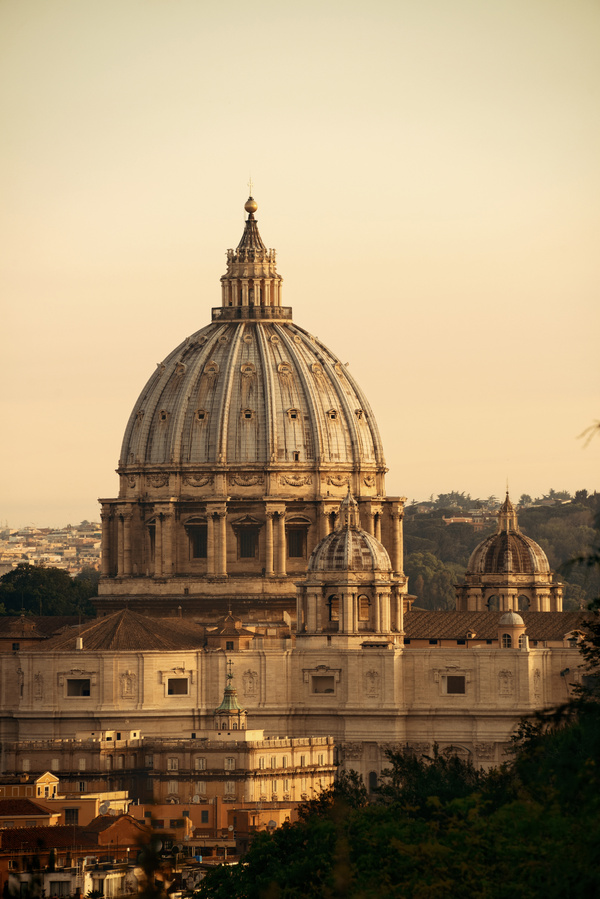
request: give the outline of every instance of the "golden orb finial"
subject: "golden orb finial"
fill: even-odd
[[[250,195],[244,207],[246,211],[250,214],[255,213],[258,207],[256,201]]]

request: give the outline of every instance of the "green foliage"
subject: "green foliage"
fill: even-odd
[[[407,752],[388,753],[390,763],[376,802],[364,805],[364,796],[350,807],[344,796],[329,795],[329,801],[311,805],[299,822],[256,837],[242,865],[209,872],[197,896],[218,899],[290,899],[304,897],[357,899],[403,897],[422,899],[482,897],[486,899],[595,897],[600,891],[600,772],[596,769],[600,751],[600,706],[594,702],[580,703],[524,724],[515,742],[513,761],[497,771],[482,772],[448,752],[419,757]]]
[[[0,579],[0,600],[8,615],[19,615],[23,610],[26,614],[37,615],[72,615],[81,612],[85,614],[93,614],[93,607],[89,601],[90,597],[97,595],[97,585],[90,576],[74,579],[64,570],[52,567],[34,566],[23,562]]]
[[[455,605],[455,594],[454,585],[464,570],[459,566],[442,562],[430,552],[416,552],[408,554],[405,558],[404,570],[409,579],[410,590],[418,597],[417,602],[418,606],[434,610],[454,609]]]

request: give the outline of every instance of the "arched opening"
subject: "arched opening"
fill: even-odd
[[[497,594],[493,594],[487,599],[486,605],[489,611],[499,611],[499,597]]]
[[[504,649],[512,648],[512,637],[510,634],[504,633],[501,638],[501,644]]]
[[[528,597],[524,595],[519,595],[517,603],[517,611],[528,611],[530,607],[530,601]]]
[[[328,616],[330,622],[339,622],[339,596],[334,594],[330,595],[327,601],[328,609]]]
[[[358,595],[358,620],[361,622],[368,622],[370,619],[370,611],[371,601],[369,596],[365,594]]]
[[[202,559],[207,559],[208,526],[206,520],[198,519],[192,519],[186,523],[186,531],[188,536],[189,546],[189,556],[191,560]]]
[[[525,634],[521,634],[518,639],[518,645],[519,649],[522,649],[525,643]]]
[[[368,789],[371,793],[376,791],[378,787],[378,776],[376,771],[370,771],[368,775]]]

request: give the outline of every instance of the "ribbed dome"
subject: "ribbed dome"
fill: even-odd
[[[392,567],[388,553],[382,544],[374,537],[361,529],[349,528],[334,531],[325,537],[314,549],[308,563],[308,572],[343,571],[356,571],[367,572],[380,571],[389,573]]]
[[[262,321],[213,323],[201,329],[174,350],[155,371],[134,406],[124,437],[120,462],[121,466],[221,463],[246,465],[301,461],[307,463],[323,461],[377,467],[383,464],[383,452],[375,420],[366,398],[344,365],[321,343],[294,323]]]
[[[507,493],[506,498],[498,514],[499,521],[497,532],[484,540],[475,548],[468,563],[467,574],[550,574],[550,567],[545,553],[535,541],[521,533],[518,526],[516,513]]]

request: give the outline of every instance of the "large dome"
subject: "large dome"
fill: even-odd
[[[248,215],[238,248],[227,250],[227,269],[221,280],[221,306],[212,308],[211,322],[182,342],[158,365],[135,403],[125,431],[118,467],[119,497],[102,500],[102,571],[99,605],[104,612],[120,608],[124,597],[138,609],[160,615],[180,609],[186,614],[222,613],[230,609],[267,616],[295,608],[295,582],[304,575],[311,550],[334,528],[338,506],[348,489],[356,496],[367,535],[364,556],[371,555],[370,543],[389,546],[393,570],[401,577],[403,498],[385,496],[385,459],[373,411],[349,370],[325,345],[293,321],[291,308],[282,305],[282,279],[276,269],[276,253],[264,245],[255,218],[257,203],[250,197],[244,206]]]
[[[216,321],[193,334],[166,357],[151,377],[133,408],[123,442],[120,465],[128,468],[143,465],[159,466],[236,465],[283,463],[317,464],[323,462],[375,469],[384,464],[383,451],[375,420],[366,398],[344,365],[319,341],[291,321]]]

